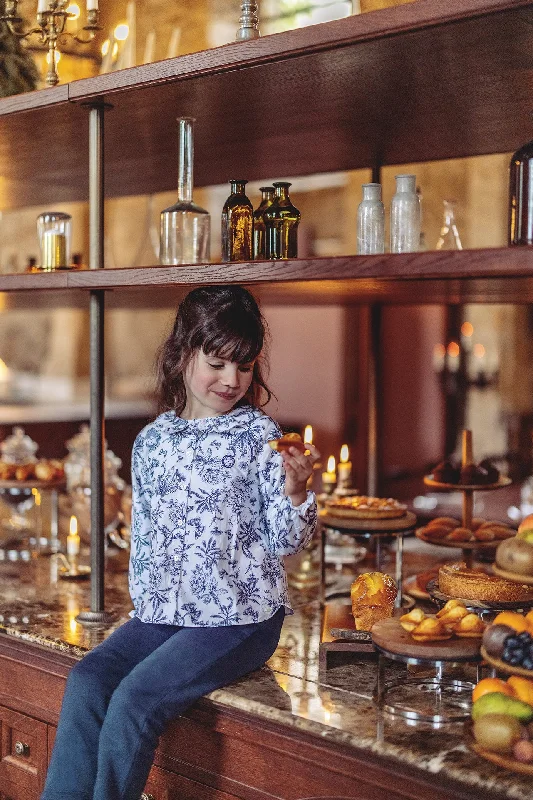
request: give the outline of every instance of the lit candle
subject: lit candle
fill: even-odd
[[[311,425],[307,425],[305,428],[304,435],[304,443],[312,444],[313,442],[313,430]]]
[[[448,363],[448,370],[453,373],[457,372],[459,368],[460,350],[459,344],[455,341],[451,341],[448,345],[447,349]]]
[[[48,0],[38,0],[38,4],[37,11],[38,15],[40,13],[46,12],[48,9]]]
[[[325,493],[329,494],[333,493],[336,483],[337,475],[336,477],[335,462],[335,458],[333,455],[329,457],[327,464],[327,471],[322,473],[322,479],[323,489]]]
[[[69,558],[78,556],[80,549],[80,538],[77,532],[77,520],[76,516],[71,516],[70,521],[69,535],[67,537],[67,554]]]
[[[349,459],[349,451],[348,447],[345,443],[341,448],[340,455],[340,462],[337,468],[338,484],[340,488],[350,488],[352,479],[352,464]]]
[[[87,11],[98,10],[98,0],[87,0]]]

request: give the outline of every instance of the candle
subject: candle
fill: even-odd
[[[77,532],[77,520],[76,516],[71,516],[70,521],[70,531],[67,537],[67,554],[70,560],[71,556],[75,558],[79,553],[80,549],[80,538]]]
[[[54,269],[60,267],[64,267],[68,266],[66,262],[67,258],[66,235],[55,230],[51,229],[43,232],[42,239],[42,269]]]
[[[327,464],[327,471],[322,473],[322,479],[323,489],[325,493],[329,494],[333,493],[337,478],[335,468],[335,458],[333,455],[329,457]]]
[[[340,450],[340,462],[337,469],[338,484],[340,488],[350,488],[352,480],[352,464],[349,460],[349,451],[348,447],[345,443]]]
[[[98,0],[87,0],[87,11],[98,10]]]
[[[448,345],[447,349],[448,363],[448,370],[453,373],[457,372],[459,368],[460,348],[457,342],[451,341]]]
[[[311,425],[307,425],[305,428],[304,435],[304,443],[312,444],[313,442],[313,430]]]
[[[38,0],[37,13],[42,13],[47,11],[48,9],[48,0]]]

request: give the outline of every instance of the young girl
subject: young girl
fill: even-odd
[[[285,612],[290,609],[282,557],[302,550],[313,536],[317,516],[315,497],[305,486],[320,453],[310,444],[308,456],[293,448],[287,453],[276,453],[267,443],[281,434],[278,425],[258,408],[262,391],[271,397],[261,373],[260,359],[265,327],[254,298],[239,286],[213,286],[192,290],[180,305],[172,333],[161,349],[159,368],[159,388],[162,413],[140,433],[134,444],[132,462],[133,506],[129,584],[134,607],[131,618],[73,668],[67,682],[54,749],[42,800],[139,800],[150,770],[158,740],[167,723],[204,695],[263,665],[276,650]]]

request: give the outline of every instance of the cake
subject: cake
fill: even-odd
[[[439,570],[439,590],[448,597],[489,602],[516,602],[533,600],[533,586],[528,586],[490,574],[480,569],[468,569],[464,563],[442,565]]]
[[[356,519],[390,519],[403,517],[406,514],[407,506],[392,498],[379,498],[359,495],[352,497],[335,497],[325,501],[325,507],[328,514],[340,517]]]
[[[394,581],[388,574],[376,572],[360,574],[351,586],[351,594],[352,610],[357,630],[363,630],[370,631],[372,627],[377,621],[391,617],[393,612],[394,604],[397,594],[397,589]]]

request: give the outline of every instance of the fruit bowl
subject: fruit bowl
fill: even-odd
[[[512,665],[502,660],[488,654],[482,644],[480,651],[482,656],[485,661],[499,671],[509,675],[518,675],[533,680],[533,670],[523,668],[523,667]]]

